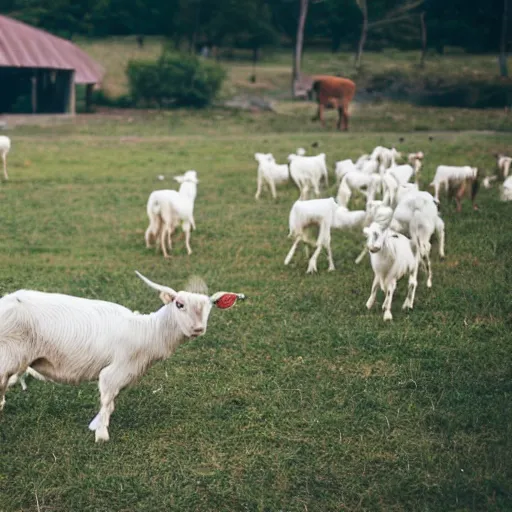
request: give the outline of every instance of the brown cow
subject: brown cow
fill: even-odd
[[[353,98],[356,90],[356,85],[352,80],[335,76],[323,75],[317,75],[313,77],[313,90],[316,92],[318,105],[318,113],[312,120],[319,119],[324,127],[325,125],[323,114],[324,107],[331,105],[338,110],[338,116],[337,128],[341,130],[342,120],[344,130],[348,130],[349,105]]]

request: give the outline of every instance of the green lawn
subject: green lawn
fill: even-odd
[[[293,119],[287,127],[279,116],[181,112],[105,120],[97,116],[52,128],[21,127],[10,132],[14,144],[9,159],[10,182],[0,185],[0,294],[26,287],[114,301],[146,313],[160,307],[158,296],[134,275],[135,268],[154,280],[181,289],[191,274],[203,277],[211,290],[239,290],[249,297],[230,311],[212,311],[207,335],[183,345],[172,358],[153,367],[139,382],[118,397],[110,428],[111,442],[98,446],[87,426],[99,408],[96,385],[71,386],[29,381],[29,390],[10,389],[0,423],[0,511],[6,511],[336,511],[512,511],[512,371],[510,351],[512,321],[510,204],[499,203],[497,189],[482,190],[476,214],[466,202],[460,215],[443,203],[442,214],[446,224],[446,261],[439,261],[436,242],[433,249],[433,288],[428,290],[422,273],[413,313],[400,311],[407,283],[398,283],[392,323],[383,323],[380,306],[369,312],[365,308],[373,276],[368,259],[358,267],[352,264],[362,245],[361,233],[332,232],[336,271],[328,274],[324,253],[320,257],[318,275],[306,275],[307,259],[300,249],[289,267],[282,264],[291,242],[288,238],[288,212],[298,193],[291,185],[278,189],[279,199],[273,203],[267,194],[255,202],[256,172],[255,151],[272,151],[280,163],[299,146],[326,153],[331,171],[336,160],[356,157],[379,144],[397,144],[403,151],[425,151],[424,184],[428,184],[438,163],[477,165],[490,174],[494,169],[493,152],[511,148],[512,134],[472,133],[408,133],[391,120],[377,133],[364,133],[363,121],[354,114],[354,133],[339,135]],[[197,230],[192,233],[192,255],[187,257],[182,236],[176,241],[170,261],[144,246],[146,198],[153,189],[178,186],[170,177],[193,167],[200,178],[195,211]],[[323,196],[336,194],[334,185]]]

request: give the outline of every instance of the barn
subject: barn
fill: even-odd
[[[68,41],[13,19],[0,15],[0,113],[15,113],[74,114],[76,110],[76,85],[83,84],[85,88],[86,103],[89,105],[94,84],[100,83],[104,73],[102,67],[75,45]]]

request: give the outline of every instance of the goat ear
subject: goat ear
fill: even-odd
[[[159,296],[163,303],[164,304],[166,305],[172,302],[174,298],[168,293],[163,291],[161,292],[160,292]]]
[[[367,236],[369,235],[370,231],[368,227],[364,227],[363,229],[363,233]]]
[[[174,180],[181,184],[182,182],[183,184],[183,175],[178,175],[180,176],[174,176]]]
[[[135,271],[136,275],[142,280],[149,286],[154,289],[160,292],[160,297],[162,301],[166,304],[173,301],[177,294],[175,290],[171,288],[166,286],[160,285],[151,281],[137,271]]]
[[[231,293],[227,292],[217,292],[210,297],[210,301],[219,309],[228,309],[232,307],[236,303],[237,299],[243,300],[246,298],[244,294]]]

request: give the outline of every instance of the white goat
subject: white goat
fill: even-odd
[[[300,191],[300,199],[306,200],[310,185],[312,187],[316,196],[320,195],[319,189],[322,177],[324,178],[326,186],[328,186],[328,173],[325,152],[315,156],[300,156],[292,153],[288,156],[290,175],[292,179]]]
[[[2,158],[3,163],[3,167],[4,179],[8,181],[7,164],[7,155],[11,147],[11,141],[9,137],[5,136],[0,136],[0,154]]]
[[[366,224],[370,214],[367,210],[349,210],[343,206],[339,206],[335,211],[332,228],[341,230],[362,229]]]
[[[467,187],[471,189],[471,197],[473,209],[477,210],[478,208],[475,202],[476,195],[479,189],[478,170],[476,167],[464,166],[449,166],[441,165],[438,166],[433,180],[430,185],[434,188],[434,195],[436,202],[439,202],[439,191],[442,184],[448,194],[450,188],[457,189],[454,194],[457,205],[457,211],[461,211],[461,200]]]
[[[340,205],[347,207],[353,191],[359,191],[366,197],[367,201],[372,201],[377,193],[382,189],[382,178],[377,174],[367,174],[356,169],[345,174],[338,188],[337,196],[337,200]]]
[[[380,162],[381,168],[386,169],[392,166],[396,166],[396,159],[402,157],[401,152],[398,152],[393,146],[391,149],[380,146],[377,146],[372,152],[370,156],[371,160],[376,160]]]
[[[7,384],[12,375],[22,374],[29,366],[45,377],[56,382],[73,383],[95,380],[99,381],[101,409],[88,427],[95,432],[95,442],[107,441],[110,416],[114,409],[114,400],[120,391],[139,377],[156,361],[168,358],[186,338],[192,338],[205,334],[209,314],[213,305],[223,309],[230,307],[244,295],[219,292],[211,296],[183,291],[177,292],[171,288],[154,283],[137,272],[138,276],[151,287],[159,291],[161,299],[167,304],[156,312],[146,315],[137,315],[127,308],[114,303],[65,295],[26,290],[19,290],[0,299],[0,409],[4,407]]]
[[[147,209],[147,213],[150,223],[145,234],[146,247],[150,247],[152,238],[156,238],[160,235],[160,244],[164,257],[168,258],[167,247],[172,248],[172,244],[171,237],[176,227],[181,223],[182,229],[185,234],[185,242],[188,255],[192,253],[190,246],[190,230],[195,228],[195,223],[193,215],[195,199],[197,192],[197,185],[199,182],[196,171],[190,170],[183,175],[173,178],[180,183],[179,191],[173,190],[160,190],[152,192],[148,198]]]
[[[273,198],[277,199],[276,189],[276,185],[288,182],[290,177],[288,164],[277,164],[272,154],[254,153],[255,158],[258,163],[257,190],[255,196],[256,200],[260,198],[263,183],[266,183],[270,189]]]
[[[403,164],[405,165],[393,166],[385,170],[381,169],[381,174],[383,194],[383,201],[393,207],[396,205],[396,197],[399,187],[408,183],[411,177],[414,173],[412,166],[408,164]]]
[[[358,169],[362,169],[365,163],[370,160],[370,155],[368,154],[364,154],[360,156],[355,163],[355,165]]]
[[[419,151],[419,152],[409,154],[407,159],[408,163],[412,166],[414,170],[415,182],[417,184],[419,184],[419,175],[422,167],[424,155],[423,152]]]
[[[502,154],[498,154],[496,155],[497,161],[497,166],[502,179],[506,179],[509,173],[512,162],[512,157],[506,156]]]
[[[341,161],[337,161],[335,164],[335,168],[334,175],[335,173],[336,183],[339,185],[344,176],[349,172],[359,170],[351,159],[346,159]]]
[[[325,247],[327,252],[329,265],[328,270],[331,271],[335,270],[330,243],[331,239],[331,228],[334,222],[335,214],[338,206],[333,197],[328,199],[299,200],[294,203],[291,209],[289,217],[289,237],[294,237],[294,242],[284,261],[284,265],[288,265],[292,258],[298,245],[302,240],[304,243],[317,247],[309,261],[307,273],[317,272],[317,260],[322,248]],[[319,233],[316,242],[311,241],[306,235],[305,230],[310,225],[315,225],[319,226]]]
[[[500,197],[501,201],[512,201],[512,175],[505,180],[501,186],[500,193]]]
[[[374,278],[369,299],[366,304],[367,309],[371,309],[375,301],[377,292],[379,286],[385,294],[385,298],[382,308],[384,312],[383,320],[392,320],[391,308],[393,296],[397,283],[405,274],[409,274],[408,294],[401,309],[413,308],[415,293],[417,285],[418,259],[414,253],[411,242],[407,237],[388,228],[383,230],[378,223],[373,223],[363,230],[367,238],[367,247],[370,252],[371,264],[374,274]]]
[[[421,259],[425,261],[428,275],[427,280],[427,287],[432,287],[432,272],[430,258],[431,245],[430,240],[435,231],[439,240],[439,254],[441,258],[445,257],[444,247],[445,241],[445,226],[443,220],[441,219],[432,195],[427,192],[421,191],[411,191],[404,196],[398,204],[394,211],[390,226],[391,229],[410,236],[417,249],[418,254]]]

